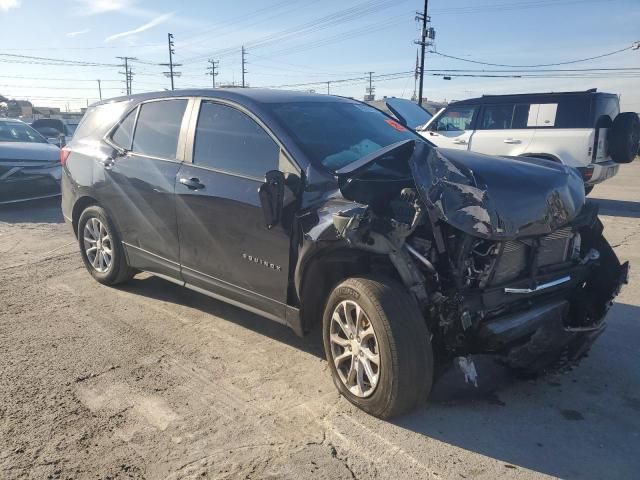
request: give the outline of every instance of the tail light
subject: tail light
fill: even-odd
[[[589,181],[593,177],[594,171],[594,167],[588,167],[584,169],[583,168],[582,174],[584,182],[585,181]]]
[[[68,157],[71,152],[71,150],[65,147],[60,150],[60,162],[63,167],[66,163]]]

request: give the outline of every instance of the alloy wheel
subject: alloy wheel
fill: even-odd
[[[339,303],[333,311],[329,332],[329,340],[331,348],[331,356],[340,380],[353,395],[362,398],[372,395],[380,379],[380,357],[378,347],[378,341],[373,326],[364,311],[355,301],[346,300]]]
[[[101,273],[107,272],[111,267],[113,256],[112,250],[111,236],[103,223],[97,217],[91,217],[85,224],[83,235],[85,252],[88,260],[92,267],[97,271]]]

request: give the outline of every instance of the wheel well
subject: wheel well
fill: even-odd
[[[78,233],[77,230],[79,219],[83,211],[87,208],[92,205],[99,205],[98,201],[92,197],[86,196],[77,200],[73,207],[72,214],[72,224],[74,232],[77,236]]]
[[[400,280],[395,268],[387,256],[374,254],[358,250],[345,248],[320,255],[313,259],[306,269],[303,279],[300,296],[302,323],[304,332],[310,331],[316,325],[321,322],[328,297],[337,285],[348,278],[363,274],[378,273]]]

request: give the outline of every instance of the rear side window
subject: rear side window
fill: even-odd
[[[232,107],[214,103],[204,102],[201,107],[195,137],[194,156],[193,160],[194,164],[237,174],[260,178],[264,177],[265,173],[278,168],[279,155],[280,149],[276,142],[269,136],[265,130],[246,114]]]
[[[109,103],[91,107],[87,110],[74,135],[74,141],[89,137],[103,137],[113,126],[131,105],[130,101],[123,101],[121,102]]]
[[[135,109],[126,116],[118,126],[112,136],[112,141],[117,145],[127,150],[130,150],[132,145],[134,124],[137,111],[137,109]]]
[[[582,96],[573,96],[562,99],[558,104],[555,124],[555,128],[593,128],[591,108],[591,98],[587,95]]]
[[[178,139],[187,103],[187,99],[178,99],[148,102],[141,105],[137,123],[135,130],[132,150],[136,153],[153,157],[172,160],[176,159]]]

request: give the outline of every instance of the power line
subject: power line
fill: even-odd
[[[453,59],[465,62],[483,65],[499,67],[520,68],[531,68],[544,67],[568,65],[602,58],[614,55],[626,51],[634,49],[634,46],[629,46],[624,48],[603,54],[580,59],[554,63],[531,65],[514,65],[493,63],[463,58],[441,53],[434,50],[431,53],[447,58]]]
[[[348,8],[310,21],[263,37],[248,43],[244,43],[245,47],[254,48],[263,48],[269,45],[278,44],[288,38],[299,38],[333,26],[353,20],[361,18],[366,15],[378,12],[382,9],[398,4],[398,0],[369,0]],[[218,57],[230,54],[235,51],[237,51],[240,46],[230,47],[206,54],[186,59],[183,63],[188,64],[213,55]]]
[[[70,60],[56,58],[33,56],[14,54],[0,53],[0,56],[4,57],[8,57],[11,59],[15,59],[18,61],[15,63],[25,63],[29,60],[36,62],[53,62],[58,65],[79,66],[98,66],[113,67],[118,65],[114,64],[110,64],[97,62],[93,62]]]

